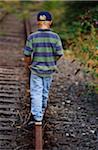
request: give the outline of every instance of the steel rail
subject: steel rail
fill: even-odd
[[[42,147],[43,147],[43,140],[42,139],[43,136],[42,136],[42,125],[37,125],[37,124],[35,124],[35,128],[34,129],[35,130],[35,150],[42,150]],[[30,19],[24,20],[24,29],[25,29],[25,34],[26,36],[25,36],[25,43],[26,43],[26,40],[29,34],[32,32],[32,26],[30,21]],[[29,78],[30,76],[28,77],[28,83],[27,84],[29,84]],[[30,74],[29,75],[30,75]],[[33,130],[33,129],[32,129]]]

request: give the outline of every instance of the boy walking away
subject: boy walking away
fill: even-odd
[[[42,124],[43,116],[47,107],[48,96],[49,90],[51,83],[52,79],[52,75],[57,69],[57,62],[59,59],[63,54],[63,50],[61,41],[59,35],[55,33],[50,29],[52,22],[52,17],[50,13],[46,11],[42,11],[38,13],[37,17],[38,29],[39,30],[29,35],[27,40],[26,45],[24,49],[25,61],[28,62],[28,67],[29,67],[31,71],[30,80],[30,86],[31,104],[31,108],[32,120],[35,120],[35,124]]]

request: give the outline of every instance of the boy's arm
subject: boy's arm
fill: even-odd
[[[29,38],[29,36],[26,42],[26,44],[24,50],[24,56],[25,68],[28,69],[31,63],[31,54],[33,53],[32,42]]]
[[[57,61],[64,55],[63,50],[62,43],[60,38],[59,35],[56,43],[56,61]]]

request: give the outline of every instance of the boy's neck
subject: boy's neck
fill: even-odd
[[[48,27],[43,26],[39,27],[39,29],[46,30],[51,28]]]

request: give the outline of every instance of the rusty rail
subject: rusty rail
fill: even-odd
[[[6,11],[2,9],[1,11],[0,9],[0,21],[3,21],[4,17],[9,13],[7,12]]]
[[[42,139],[42,125],[39,125],[35,124],[35,150],[42,150],[42,142],[43,144]]]
[[[34,127],[35,133],[35,150],[42,150],[43,143],[42,145],[43,142],[41,141],[43,141],[42,138],[42,125],[36,124],[35,125],[35,129]],[[26,35],[25,33],[26,36],[25,37],[25,42],[26,44],[26,40],[28,36],[32,31],[31,23],[29,19],[25,20],[24,21],[24,27]],[[28,78],[28,80],[27,83],[28,81],[27,86],[29,83],[29,79],[30,75]],[[32,130],[33,130],[33,129],[32,128]]]
[[[13,65],[17,65],[13,63],[10,69],[10,66],[3,67],[1,63],[0,72],[0,116],[1,114],[0,121],[0,150],[6,147],[6,149],[10,147],[11,150],[12,145],[9,144],[13,143],[12,140],[15,141],[13,140],[17,137],[13,133],[15,129],[13,125],[17,122],[17,112],[18,114],[17,108],[18,110],[20,109],[18,103],[20,103],[19,98],[23,99],[21,91],[22,90],[21,86],[26,86],[26,89],[30,88],[29,87],[29,77],[28,75],[26,79],[28,80],[27,83],[24,80],[22,84],[21,81],[21,68],[17,67],[17,70],[16,67]],[[32,138],[33,138],[35,134],[35,139],[34,144],[35,150],[42,150],[42,125],[35,125],[34,129],[33,127],[32,130]],[[25,43],[28,36],[31,32],[32,31],[31,27],[31,23],[29,19],[23,21],[24,24],[23,25],[25,33],[23,37],[20,33],[19,31],[19,37],[24,38],[25,41]],[[6,13],[2,15],[1,23],[4,19],[4,18],[9,16],[9,13],[6,17]],[[11,24],[11,20],[15,25],[15,21],[13,21],[14,17],[13,18],[9,18],[9,24]],[[12,32],[11,35],[14,39],[16,37],[16,33]],[[1,40],[2,44],[8,40],[4,37],[2,38],[5,38],[5,41]],[[11,45],[12,41],[9,41],[8,44]],[[10,36],[10,31],[7,36],[11,37]],[[3,133],[3,131],[6,131],[6,134]],[[14,55],[13,53],[13,57],[17,57]],[[13,44],[14,42],[16,43],[18,41],[14,41]],[[9,141],[8,143],[7,145],[7,141]],[[22,65],[22,62],[18,62],[21,63]],[[4,58],[5,60],[5,57]],[[32,142],[33,144],[33,141]]]
[[[23,21],[24,25],[25,35],[25,42],[26,44],[26,40],[28,36],[31,32],[32,31],[30,19],[24,19]]]
[[[20,99],[24,100],[25,78],[23,78],[25,72],[24,69],[24,62],[22,61],[23,55],[22,51],[21,51],[23,44],[19,44],[24,42],[24,31],[22,30],[24,27],[21,21],[17,21],[19,20],[12,14],[5,15],[7,14],[5,12],[3,15],[3,11],[1,16],[0,14],[0,32],[3,34],[0,34],[0,150],[4,150],[8,149],[12,150],[13,148],[14,150],[17,145],[16,141],[17,135],[17,129],[16,124],[18,120],[18,115],[21,108],[20,109],[22,102],[21,104]],[[10,48],[12,51],[11,56],[10,53]],[[14,40],[14,41],[12,40],[13,38]],[[19,47],[16,46],[18,45]],[[4,54],[7,53],[6,55]],[[3,48],[3,52],[2,50]],[[20,52],[19,50],[20,48]]]

